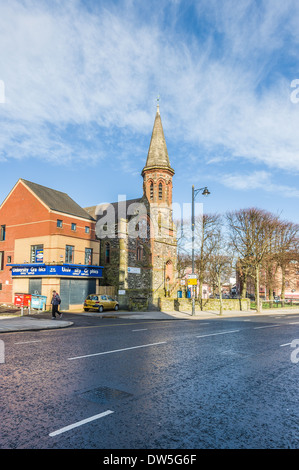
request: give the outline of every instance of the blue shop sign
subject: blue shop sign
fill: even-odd
[[[31,276],[44,276],[75,277],[98,278],[102,278],[102,266],[78,265],[67,264],[59,265],[33,264],[6,264],[12,267],[12,277],[20,276],[24,277]]]

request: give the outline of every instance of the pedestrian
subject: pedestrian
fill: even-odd
[[[61,300],[59,294],[54,290],[53,289],[53,294],[51,302],[52,306],[52,320],[56,319],[56,313],[58,314],[61,319],[63,314],[58,312],[58,308],[61,302]]]

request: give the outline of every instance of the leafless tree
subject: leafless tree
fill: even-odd
[[[262,263],[269,251],[270,241],[271,235],[275,229],[278,220],[271,213],[261,209],[255,208],[249,208],[236,211],[228,212],[226,216],[230,233],[230,239],[236,253],[238,254],[242,264],[247,272],[252,269],[255,285],[255,290],[256,308],[259,313],[261,311],[260,296],[260,272]]]
[[[284,300],[285,296],[286,270],[290,263],[299,261],[299,225],[291,222],[282,221],[279,225],[276,236],[277,240],[276,245],[276,255],[275,257],[277,265],[281,268],[282,275],[281,294],[281,299]]]
[[[199,294],[199,300],[202,309],[202,290],[207,271],[207,267],[210,259],[217,246],[221,224],[221,216],[218,214],[204,214],[196,217],[194,235],[195,242],[194,257],[194,263],[195,271],[198,276]]]
[[[214,239],[213,250],[209,257],[207,264],[207,276],[211,284],[213,284],[217,287],[219,294],[219,312],[221,316],[223,312],[222,287],[224,282],[231,276],[233,263],[233,254],[231,250],[231,245],[228,240],[227,236],[224,230],[221,219],[219,219],[217,228],[213,234]]]

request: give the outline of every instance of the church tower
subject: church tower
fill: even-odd
[[[149,149],[145,166],[142,171],[144,196],[148,200],[150,211],[152,264],[153,268],[152,279],[153,295],[153,299],[162,295],[171,295],[173,290],[176,285],[177,243],[176,238],[176,231],[173,223],[172,208],[172,191],[173,185],[172,180],[175,172],[170,164],[158,103]]]

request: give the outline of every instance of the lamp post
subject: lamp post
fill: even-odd
[[[192,223],[191,221],[192,227],[191,225],[192,233],[192,276],[194,279],[194,238],[195,218],[194,208],[195,204],[195,199],[198,193],[201,191],[203,196],[208,196],[210,193],[207,187],[200,188],[198,189],[194,189],[194,184],[192,187]],[[193,285],[192,302],[192,316],[195,315],[195,292],[194,287]]]

